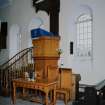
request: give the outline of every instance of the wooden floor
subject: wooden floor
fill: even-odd
[[[25,101],[27,100],[17,99],[16,104],[17,105],[43,105],[38,103],[33,102]],[[0,105],[13,105],[11,101],[11,98],[9,97],[1,97],[0,95]],[[59,100],[57,100],[56,105],[65,105],[63,101]],[[70,101],[68,104],[68,105],[72,105]]]

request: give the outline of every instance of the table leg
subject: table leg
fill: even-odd
[[[13,105],[17,104],[16,103],[16,88],[17,87],[13,86]]]
[[[53,90],[51,90],[50,93],[50,99],[52,103],[53,100]]]
[[[48,92],[46,92],[45,95],[45,105],[48,105]]]
[[[23,88],[22,93],[22,97],[26,96],[25,95],[25,88]]]
[[[53,99],[54,105],[56,105],[56,89],[52,90],[54,91]]]

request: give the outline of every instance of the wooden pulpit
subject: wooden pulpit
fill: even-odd
[[[56,36],[58,37],[52,36],[42,36],[38,38],[37,38],[32,41],[34,47],[35,45],[36,47],[33,52],[35,64],[35,72],[37,75],[36,79],[37,78],[40,79],[47,78],[47,69],[49,65],[53,65],[57,66],[58,65],[59,53],[58,54],[59,45],[60,37]]]

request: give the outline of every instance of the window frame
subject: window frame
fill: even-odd
[[[82,14],[77,18],[76,23],[76,56],[80,58],[84,58],[91,59],[93,55],[93,16],[90,14]],[[88,16],[86,17],[87,19],[86,20],[81,18],[83,18],[83,16]],[[81,26],[86,24],[87,25],[86,30],[85,27],[86,26]],[[88,32],[89,30],[88,28],[90,28],[90,30],[90,32]],[[87,31],[86,34],[84,31],[85,28],[85,31]],[[83,39],[82,38],[82,34],[83,34]],[[89,36],[88,37],[89,33],[91,35]],[[88,23],[90,22],[90,27],[89,24]],[[80,30],[83,30],[81,32],[80,31]],[[82,47],[79,46],[80,44],[81,46]],[[83,44],[86,43],[85,45]],[[83,33],[81,33],[82,32],[83,31]],[[90,38],[90,40],[89,39],[90,36]],[[83,40],[81,40],[79,39],[81,39]],[[89,42],[89,41],[90,41],[90,44]]]

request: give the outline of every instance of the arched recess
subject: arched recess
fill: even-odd
[[[43,21],[40,17],[36,17],[32,19],[31,20],[28,26],[28,34],[29,32],[28,37],[28,47],[31,47],[32,45],[31,32],[32,29],[34,29],[38,28],[43,27],[44,22]]]
[[[93,14],[93,10],[91,6],[82,4],[80,6],[79,4],[77,8],[76,6],[76,10],[74,16],[74,24],[75,22],[74,27],[74,54],[73,58],[74,56],[72,63],[73,67],[72,68],[77,72],[80,74],[82,79],[80,83],[85,83],[89,84],[93,82],[90,80],[93,80],[92,77],[94,67],[93,62],[94,61],[93,58],[94,58],[93,55],[93,41],[94,29],[93,31],[94,26],[93,19],[94,21]],[[77,40],[78,36],[77,33],[78,35],[77,25],[77,21],[79,18],[80,17],[85,14],[91,16],[92,20],[92,38],[91,36],[92,40],[92,47],[91,45],[92,49],[91,56],[78,56],[77,49],[77,44],[78,44]]]
[[[14,24],[10,27],[9,32],[9,56],[10,58],[15,55],[15,54],[21,50],[21,38],[20,27],[16,24]]]

